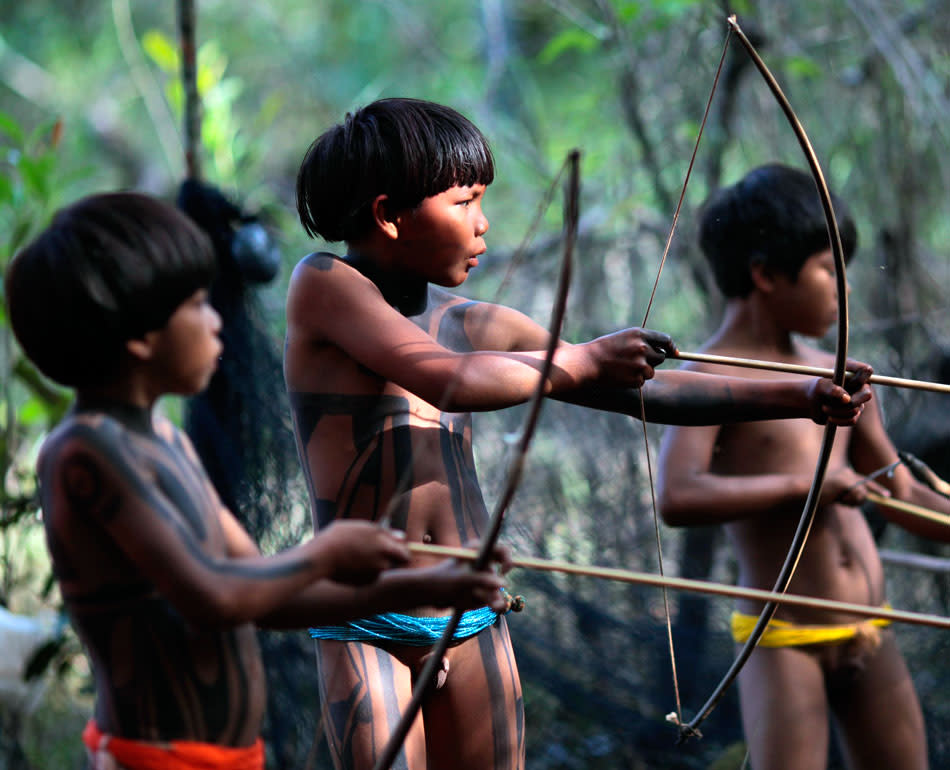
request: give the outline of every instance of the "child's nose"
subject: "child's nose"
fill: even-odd
[[[222,322],[220,314],[212,306],[208,305],[207,307],[208,311],[212,330],[216,334],[220,332],[222,327]]]
[[[482,213],[479,217],[476,223],[476,233],[479,237],[485,234],[488,230],[490,226],[489,222],[486,217]]]

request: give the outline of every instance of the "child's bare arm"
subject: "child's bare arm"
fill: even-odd
[[[803,503],[813,480],[812,458],[816,456],[806,437],[814,431],[802,433],[789,429],[776,433],[768,457],[750,457],[746,463],[734,457],[731,467],[724,467],[719,450],[721,426],[691,426],[684,420],[681,426],[671,427],[665,431],[658,461],[658,504],[665,521],[672,526],[715,524],[747,518],[784,507]],[[710,411],[717,423],[781,417],[809,417],[820,422],[822,414],[815,409],[824,397],[840,404],[832,409],[835,421],[847,423],[857,420],[871,394],[866,382],[870,370],[854,362],[853,368],[860,373],[849,386],[854,392],[853,399],[827,381],[720,377],[713,375],[695,379],[688,388],[699,388],[694,397],[704,408],[691,407],[699,416],[710,404],[711,395],[703,385],[711,378],[723,380],[729,392],[720,407]],[[832,502],[855,478],[850,469],[840,468],[828,474],[829,481],[823,488],[823,503]],[[672,379],[702,376],[702,372],[679,370],[666,373]],[[779,395],[785,388],[798,389],[798,399]],[[752,405],[733,412],[745,400]],[[789,411],[796,400],[799,404]]]
[[[291,389],[315,389],[296,385],[308,380],[306,347],[330,343],[367,368],[448,411],[469,411],[499,408],[526,401],[534,391],[544,355],[545,332],[536,324],[538,349],[497,345],[478,338],[475,353],[458,353],[448,350],[387,304],[373,284],[350,267],[328,257],[319,262],[304,262],[295,269],[288,297],[287,379]],[[557,351],[546,391],[553,394],[575,389],[585,382],[606,381],[618,386],[636,387],[653,375],[653,369],[666,355],[661,351],[670,338],[660,333],[630,328],[581,345],[561,345]],[[514,316],[502,310],[496,321],[504,327]]]
[[[647,421],[675,425],[703,425],[756,420],[807,417],[821,424],[829,420],[838,425],[854,425],[859,418],[864,404],[870,400],[871,392],[866,383],[872,370],[861,362],[849,360],[848,369],[856,375],[848,380],[847,389],[838,388],[825,378],[805,379],[799,377],[776,380],[747,379],[688,369],[653,371],[664,359],[663,353],[674,349],[674,344],[666,334],[640,329],[646,342],[656,347],[656,357],[648,360],[644,351],[644,376],[643,389]],[[502,349],[523,350],[543,347],[547,341],[547,331],[530,319],[508,308],[486,305],[470,324],[484,337],[483,343]],[[640,397],[636,390],[615,387],[610,377],[606,375],[600,379],[552,394],[554,398],[576,404],[640,417]],[[587,345],[609,344],[612,335],[607,335]]]
[[[186,453],[161,441],[135,438],[111,418],[78,421],[46,450],[41,467],[45,507],[66,508],[71,516],[87,520],[87,526],[102,528],[126,558],[128,567],[155,586],[189,621],[202,626],[231,626],[252,620],[314,581],[333,574],[352,553],[335,549],[331,540],[314,540],[269,558],[252,553],[247,542],[235,537],[236,521],[220,526],[220,502],[209,492],[205,473],[186,459]],[[381,569],[409,558],[404,545],[366,522],[367,533],[353,533],[361,551],[377,561],[364,566]],[[227,552],[232,543],[231,539],[246,555],[236,559]]]
[[[849,457],[856,471],[863,476],[871,473],[892,463],[898,459],[898,453],[886,431],[879,407],[874,403],[866,412],[852,433],[849,445]],[[877,476],[874,485],[861,484],[861,488],[881,485],[893,499],[914,504],[950,516],[950,500],[934,491],[921,482],[903,465],[898,465],[890,473]],[[921,536],[950,543],[950,527],[932,519],[928,519],[896,508],[879,505],[879,509],[887,518],[905,529]]]
[[[401,530],[387,530],[372,522],[361,520],[333,521],[314,535],[310,542],[320,540],[319,546],[325,554],[324,574],[321,578],[354,585],[361,585],[373,582],[383,571],[407,562],[410,554],[403,544],[404,534]],[[228,553],[238,563],[259,560],[262,556],[257,546],[231,512],[222,506],[219,511],[219,516],[228,546]]]
[[[505,611],[505,600],[500,591],[505,582],[491,569],[475,572],[466,564],[449,559],[432,566],[391,570],[383,573],[374,583],[363,586],[345,585],[327,580],[310,585],[273,611],[258,620],[258,625],[271,628],[295,628],[304,625],[335,624],[383,612],[401,612],[424,606],[443,608],[454,607],[465,610],[487,605],[497,612]]]
[[[720,426],[685,427],[673,426],[665,431],[658,458],[657,493],[658,510],[667,524],[673,526],[714,525],[756,516],[781,506],[803,503],[812,481],[812,474],[808,472],[779,471],[766,473],[743,473],[727,474],[713,470],[713,460]]]

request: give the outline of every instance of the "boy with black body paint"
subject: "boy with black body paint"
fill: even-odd
[[[119,193],[90,196],[57,213],[49,227],[13,259],[4,278],[11,325],[26,354],[49,377],[76,390],[75,406],[44,443],[37,465],[47,542],[62,597],[91,662],[96,684],[95,714],[83,735],[93,769],[156,768],[175,770],[216,767],[258,770],[265,765],[259,731],[265,704],[265,682],[253,623],[287,629],[424,603],[502,606],[497,575],[448,562],[423,570],[389,570],[409,561],[404,539],[367,521],[339,522],[303,544],[273,556],[263,556],[235,518],[221,503],[186,435],[153,411],[163,393],[191,395],[206,386],[221,352],[220,319],[206,300],[215,258],[209,241],[193,222],[172,207],[142,194]]]
[[[461,285],[484,251],[488,223],[481,206],[494,174],[494,160],[485,138],[471,122],[452,109],[431,102],[398,98],[375,101],[322,134],[307,151],[296,180],[298,211],[307,233],[347,244],[347,256],[313,253],[297,264],[289,288],[284,366],[301,458],[310,487],[315,528],[343,519],[388,520],[411,540],[456,546],[482,534],[488,518],[473,462],[471,412],[503,408],[527,401],[535,390],[549,334],[518,310],[465,299],[444,289]],[[643,387],[648,420],[689,424],[794,417],[853,424],[867,399],[869,368],[857,365],[847,393],[826,379],[761,382],[685,372],[654,372],[674,345],[668,334],[628,328],[580,345],[559,344],[545,389],[550,397],[639,416],[638,388]],[[469,612],[442,665],[441,676],[407,738],[399,767],[463,770],[508,770],[524,766],[524,713],[521,688],[505,619]],[[336,768],[371,769],[410,696],[412,683],[448,619],[434,607],[409,615],[387,615],[332,629],[314,629],[323,690],[322,717]]]

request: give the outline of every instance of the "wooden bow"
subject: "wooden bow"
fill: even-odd
[[[778,83],[752,44],[742,31],[734,15],[728,19],[731,34],[736,34],[781,107],[806,157],[821,200],[836,268],[836,280],[839,309],[833,381],[840,386],[844,385],[847,356],[848,328],[847,284],[844,251],[830,193],[813,147],[804,129]],[[817,511],[822,487],[831,455],[837,427],[829,421],[825,426],[820,450],[812,482],[797,529],[773,589],[773,593],[784,594],[792,578],[804,548]],[[727,672],[701,709],[688,723],[679,725],[681,742],[691,737],[701,737],[698,727],[711,713],[748,659],[778,608],[778,602],[771,600],[766,602],[751,634]]]

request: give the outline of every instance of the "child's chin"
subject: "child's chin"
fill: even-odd
[[[214,372],[211,372],[201,380],[181,389],[177,394],[186,397],[196,396],[206,390],[210,382]]]

